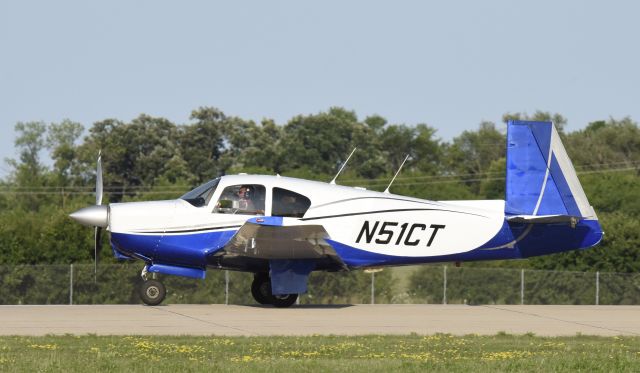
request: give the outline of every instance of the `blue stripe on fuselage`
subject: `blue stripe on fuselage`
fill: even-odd
[[[117,246],[118,250],[128,255],[139,256],[150,258],[153,262],[168,263],[177,265],[196,266],[203,267],[207,265],[206,258],[207,256],[221,249],[233,236],[238,230],[228,230],[224,231],[201,232],[176,235],[155,235],[111,232],[111,242]]]

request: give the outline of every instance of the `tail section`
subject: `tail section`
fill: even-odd
[[[539,216],[560,215],[581,219],[598,220],[595,212],[589,203],[557,131],[551,122],[512,121],[508,121],[507,138],[506,200],[505,215],[516,215]]]

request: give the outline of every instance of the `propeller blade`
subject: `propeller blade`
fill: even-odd
[[[97,161],[96,180],[96,205],[102,205],[103,191],[102,168],[101,157],[101,152],[100,150]]]
[[[99,249],[101,246],[100,244],[102,229],[101,227],[95,227],[94,244],[94,278],[96,282],[97,280],[97,266]]]

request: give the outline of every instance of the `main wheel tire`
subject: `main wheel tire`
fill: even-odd
[[[257,302],[262,305],[271,304],[271,283],[269,277],[264,275],[256,274],[252,283],[251,287],[251,291],[252,295]]]
[[[298,294],[290,294],[286,295],[272,295],[271,303],[276,307],[279,308],[286,308],[292,306],[296,301],[298,297]]]
[[[166,293],[166,289],[164,285],[159,281],[155,280],[147,280],[142,283],[140,290],[140,296],[142,301],[146,304],[151,306],[155,306],[161,303],[165,299]]]

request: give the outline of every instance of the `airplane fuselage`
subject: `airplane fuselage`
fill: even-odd
[[[109,227],[113,246],[119,254],[155,263],[170,263],[174,265],[203,268],[213,264],[218,266],[225,261],[212,261],[213,257],[222,255],[225,247],[248,219],[260,225],[261,218],[275,217],[273,188],[279,188],[304,196],[310,200],[310,207],[299,217],[283,217],[278,225],[283,227],[322,226],[325,231],[315,244],[333,252],[346,268],[386,265],[397,265],[448,261],[530,257],[532,249],[529,234],[535,234],[535,229],[527,224],[507,223],[504,212],[504,200],[471,201],[431,201],[331,184],[277,176],[251,175],[222,176],[207,204],[197,207],[182,199],[162,201],[110,204]],[[219,213],[214,210],[226,188],[240,185],[255,185],[264,187],[264,212],[260,214],[232,213]],[[559,234],[555,237],[561,239],[564,230],[572,236],[577,229],[555,224]],[[263,251],[263,255],[245,255],[250,258],[268,260],[274,258],[269,251]],[[236,250],[231,254],[236,257],[243,255]],[[311,239],[296,236],[295,240]],[[282,245],[292,245],[283,239]],[[557,250],[568,249],[558,245]]]

